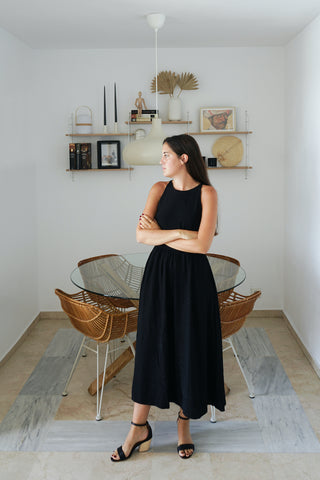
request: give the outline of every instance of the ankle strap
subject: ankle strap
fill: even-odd
[[[182,417],[180,414],[180,413],[179,411],[178,418],[178,419],[187,420],[188,420],[190,419],[186,417]]]
[[[143,424],[139,424],[135,423],[132,421],[131,420],[131,425],[138,427],[143,427],[148,425],[148,422],[147,422]]]

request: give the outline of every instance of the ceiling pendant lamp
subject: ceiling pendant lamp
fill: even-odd
[[[162,129],[161,118],[153,118],[152,121],[151,131],[147,136],[143,138],[130,143],[124,148],[123,153],[124,162],[129,165],[154,165],[159,164],[161,157],[162,145],[163,141],[166,136]],[[148,15],[147,18],[148,23],[155,32],[155,62],[156,76],[155,74],[156,82],[156,111],[158,111],[158,90],[157,86],[158,68],[158,60],[157,56],[158,52],[157,43],[157,30],[163,26],[165,19],[165,15],[157,13]]]

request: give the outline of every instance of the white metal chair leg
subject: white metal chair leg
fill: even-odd
[[[230,344],[233,351],[235,357],[238,363],[239,367],[246,382],[248,389],[249,393],[249,397],[253,399],[255,396],[254,391],[252,386],[248,381],[245,374],[240,362],[239,358],[235,349],[231,338],[229,338],[228,341]]]
[[[128,343],[130,347],[134,357],[135,357],[135,349],[132,341],[128,335],[125,335],[125,338]]]
[[[101,415],[101,409],[103,397],[104,389],[104,385],[106,372],[107,362],[109,350],[109,343],[107,343],[106,350],[104,365],[102,384],[101,391],[99,397],[99,345],[97,342],[97,395],[97,411],[96,420],[99,421],[103,418]]]
[[[213,405],[210,405],[211,411],[211,415],[210,422],[212,423],[216,423],[216,419],[215,408]]]
[[[68,394],[68,393],[67,389],[73,375],[75,369],[79,360],[80,355],[82,350],[84,346],[85,340],[86,342],[86,337],[84,336],[79,349],[71,371],[67,381],[65,385],[64,392],[63,390],[62,396],[67,396]]]

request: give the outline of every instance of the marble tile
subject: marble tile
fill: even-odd
[[[197,452],[265,452],[265,446],[257,422],[250,422],[232,421],[218,422],[214,424],[204,421],[192,421],[190,424],[190,429],[193,441],[195,443]],[[171,451],[175,449],[177,444],[177,428],[176,423],[170,422],[156,422],[155,425],[154,451],[161,452]]]
[[[73,364],[74,360],[69,358],[51,357],[47,357],[43,356],[34,370],[21,390],[20,395],[61,395],[64,389]]]
[[[255,357],[274,356],[276,355],[271,343],[267,334],[263,328],[243,328],[235,334],[232,338],[235,348],[239,356],[250,357]]]
[[[73,452],[80,451],[95,452],[111,452],[120,445],[122,444],[130,428],[130,422],[118,421],[93,421],[56,421],[52,423],[46,438],[39,449],[42,451],[68,451]]]
[[[8,413],[0,425],[0,451],[36,451],[46,438],[48,429],[60,403],[60,396],[51,396],[19,395]]]
[[[56,421],[51,424],[46,438],[38,450],[43,451],[111,451],[122,443],[127,434],[129,427],[129,422],[106,421],[99,422],[93,421],[63,421]],[[240,452],[244,451],[261,452],[266,451],[257,422],[221,422],[214,424],[205,421],[191,422],[191,433],[198,452],[204,453],[211,452]],[[153,436],[152,447],[154,452],[175,452],[177,443],[177,427],[176,422],[163,421],[159,422],[150,422],[153,429]]]
[[[44,354],[45,357],[51,357],[72,358],[72,359],[76,358],[79,348],[83,338],[82,334],[73,328],[71,329],[60,329],[56,334],[46,350]]]
[[[270,395],[274,394],[281,395],[294,395],[295,393],[290,381],[279,360],[276,356],[254,357],[240,357],[240,362],[248,380],[253,386],[253,388],[255,395]]]
[[[83,337],[80,333],[73,329],[61,329],[56,334],[52,341],[25,384],[19,395],[61,395],[64,389],[67,380],[80,347]]]
[[[320,444],[298,399],[295,395],[283,396],[270,395],[266,396],[258,396],[252,401],[257,414],[258,421],[267,451],[272,452],[292,452],[320,452]]]

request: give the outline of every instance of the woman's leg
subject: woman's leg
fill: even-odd
[[[148,431],[147,427],[137,427],[132,424],[130,430],[122,447],[124,453],[127,457],[129,455],[133,446],[138,442],[143,440],[147,437]],[[132,421],[137,424],[143,424],[147,421],[150,409],[150,405],[145,405],[134,403],[134,405]],[[118,461],[119,457],[118,452],[115,450],[111,457]]]
[[[192,442],[190,431],[190,422],[184,414],[182,410],[182,408],[179,413],[178,419],[177,421],[178,425],[178,446],[180,445],[187,444],[191,444]],[[193,453],[193,449],[180,450],[179,455],[182,457],[190,457]],[[179,418],[179,417],[183,417],[183,419]]]

